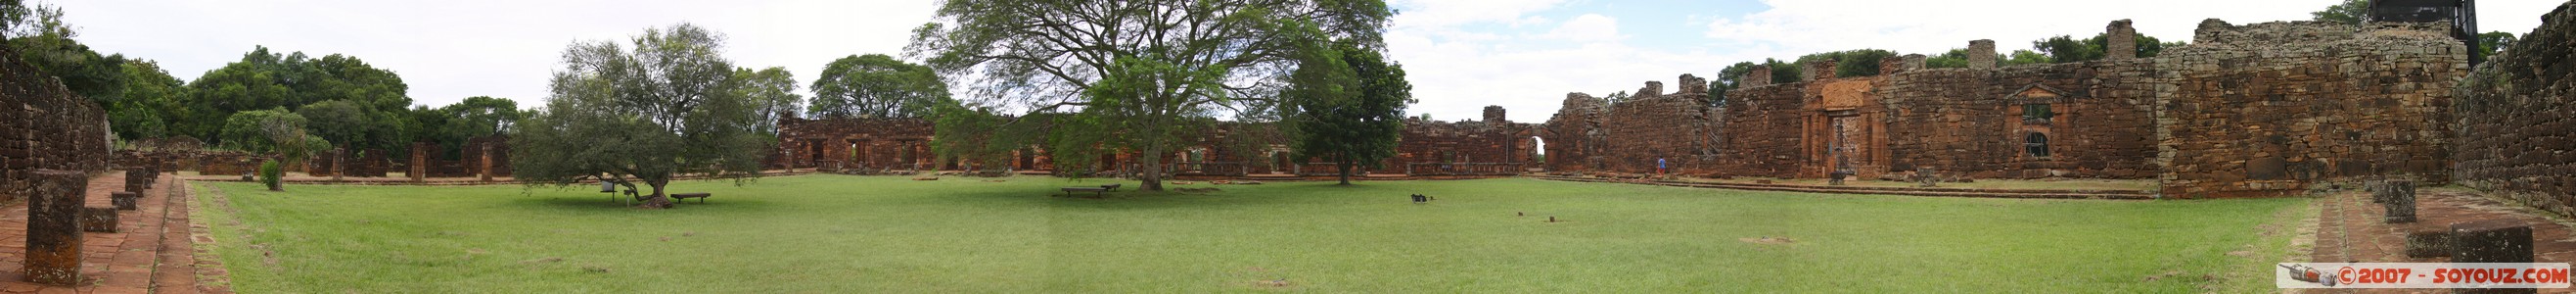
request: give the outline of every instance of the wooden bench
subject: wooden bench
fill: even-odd
[[[706,199],[710,197],[712,193],[679,193],[677,194],[670,194],[669,197],[672,197],[675,202],[691,198],[695,198],[699,199],[701,204],[704,204]]]
[[[1114,191],[1123,186],[1123,184],[1109,184],[1099,186],[1106,191],[1114,192]]]

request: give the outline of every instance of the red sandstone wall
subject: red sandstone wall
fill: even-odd
[[[2152,95],[2152,60],[2134,60],[2016,66],[1991,70],[1951,69],[1916,70],[1893,75],[1883,92],[1890,115],[1890,137],[1903,139],[1888,141],[1894,171],[1904,172],[1927,166],[1948,174],[1982,178],[2094,177],[2103,178],[2143,178],[2154,174],[2153,120],[2144,100]],[[2025,138],[2034,132],[2048,137],[2049,156],[2039,157],[2028,153]],[[2055,116],[2045,120],[2024,120],[2024,104],[2047,103]]]
[[[103,110],[86,98],[73,94],[54,77],[42,73],[18,59],[20,55],[13,50],[0,48],[0,201],[23,199],[33,188],[28,181],[36,169],[45,169],[102,172],[109,168],[110,150],[110,136]]]
[[[2457,147],[2453,175],[2464,186],[2488,190],[2525,204],[2563,215],[2576,215],[2576,49],[2566,45],[2576,41],[2576,3],[2562,5],[2555,11],[2544,16],[2544,25],[2522,36],[2523,40],[2483,65],[2455,90],[2459,100],[2455,109],[2461,133],[2452,140]]]
[[[2203,24],[2193,45],[2164,51],[2157,66],[2175,89],[2159,94],[2161,145],[2163,194],[2168,197],[2197,198],[2277,196],[2300,193],[2311,181],[2351,177],[2397,174],[2413,175],[2432,185],[2449,181],[2448,149],[2451,89],[2466,72],[2464,46],[2439,31],[2371,28],[2357,31],[2349,26],[2316,22],[2270,23],[2236,26],[2213,20]]]
[[[1738,89],[1728,92],[1729,102],[1721,117],[1725,123],[1720,129],[1719,147],[1723,150],[1713,162],[1701,164],[1717,176],[1797,177],[1801,167],[1817,164],[1804,148],[1806,139],[1802,133],[1806,126],[1805,101],[1809,94],[1805,83],[1791,83]]]

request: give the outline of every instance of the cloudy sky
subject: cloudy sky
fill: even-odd
[[[2001,50],[2026,49],[2028,41],[2056,35],[2091,36],[2113,19],[2132,19],[2141,34],[2184,41],[2203,18],[2220,18],[2236,24],[2302,19],[2340,0],[1954,0],[1732,0],[1706,1],[1494,0],[1393,0],[1400,11],[1387,35],[1391,57],[1405,65],[1421,102],[1412,110],[1446,120],[1478,118],[1484,105],[1505,105],[1513,121],[1538,122],[1552,114],[1569,91],[1600,95],[1639,88],[1648,80],[1673,83],[1680,74],[1708,75],[1733,62],[1794,58],[1805,53],[1865,48],[1934,55],[1976,39],[1996,39]],[[403,76],[417,104],[439,106],[477,95],[518,99],[522,105],[539,105],[561,49],[574,40],[622,40],[647,28],[689,21],[729,35],[727,55],[744,67],[785,67],[809,84],[825,63],[843,56],[874,53],[899,55],[911,29],[930,20],[933,1],[838,1],[500,0],[402,1],[239,0],[235,1],[39,0],[63,7],[84,42],[101,51],[155,60],[184,81],[236,60],[256,46],[311,55],[348,54]],[[2482,30],[2525,33],[2537,25],[2539,16],[2565,0],[2479,0]]]

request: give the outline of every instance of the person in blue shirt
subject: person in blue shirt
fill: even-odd
[[[1658,158],[1657,167],[1658,167],[1657,172],[1659,174],[1668,174],[1667,169],[1667,163],[1665,158]]]

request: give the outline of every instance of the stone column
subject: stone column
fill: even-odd
[[[332,181],[341,181],[347,172],[346,166],[349,159],[346,155],[346,148],[335,148],[330,153],[331,159],[328,167],[332,175]]]
[[[2411,223],[2417,221],[2416,214],[2416,193],[2411,181],[2397,180],[2388,181],[2374,193],[2381,195],[2375,198],[2384,200],[2385,216],[2383,220],[2387,223]]]
[[[121,191],[111,193],[113,205],[120,210],[136,210],[139,198],[142,194],[135,192],[125,192]]]
[[[427,171],[428,144],[416,142],[412,145],[412,153],[409,168],[406,174],[415,182],[425,182]]]
[[[141,193],[149,188],[150,174],[145,170],[134,167],[130,167],[125,172],[125,191]]]
[[[88,232],[113,233],[118,232],[118,214],[115,207],[83,206],[80,212],[80,221],[82,230]]]
[[[1748,70],[1746,74],[1739,78],[1737,83],[1737,88],[1747,88],[1765,86],[1772,84],[1773,78],[1773,72],[1768,65],[1755,65]]]
[[[84,204],[88,182],[84,173],[77,171],[53,170],[36,170],[28,178],[35,188],[28,200],[28,216],[25,243],[25,258],[21,268],[30,283],[70,286],[80,283],[80,267],[83,241],[78,217]]]
[[[1904,57],[1900,56],[1889,56],[1879,61],[1880,75],[1891,75],[1902,72],[1906,70]]]
[[[1991,69],[1996,67],[1997,62],[1996,49],[1994,41],[1989,39],[1972,40],[1967,51],[1968,68],[1973,69]]]
[[[481,181],[488,182],[493,181],[491,150],[490,144],[482,144],[479,149],[477,174],[478,173]]]
[[[2136,30],[2131,26],[2131,20],[2124,19],[2111,22],[2106,29],[2106,35],[2105,59],[2112,60],[2131,59],[2137,57],[2137,45],[2135,41]]]
[[[1907,70],[1914,70],[1926,68],[1926,65],[1928,57],[1921,54],[1908,54],[1903,56],[1903,67]]]

